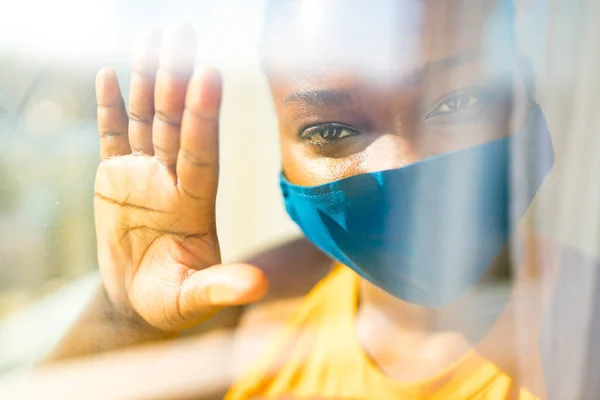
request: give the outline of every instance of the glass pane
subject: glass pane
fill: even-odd
[[[121,1],[26,0],[12,5],[0,14],[0,264],[0,397],[266,398],[467,399],[486,393],[487,398],[594,398],[600,389],[595,377],[600,351],[595,341],[600,313],[598,290],[598,139],[600,3],[589,0],[383,0],[375,2],[323,0]]]

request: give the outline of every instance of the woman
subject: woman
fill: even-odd
[[[311,242],[336,261],[332,270],[309,294],[266,354],[251,364],[229,392],[229,399],[284,396],[374,399],[401,399],[533,398],[544,395],[535,343],[540,309],[533,309],[525,345],[511,342],[516,304],[539,293],[529,255],[519,258],[511,294],[501,311],[490,314],[485,287],[510,267],[509,234],[518,245],[532,243],[527,235],[515,234],[514,225],[519,222],[552,166],[552,149],[542,113],[533,101],[527,64],[514,39],[512,6],[505,0],[391,1],[375,2],[290,0],[270,2],[261,54],[279,119],[282,160],[281,186],[287,210]],[[95,206],[99,262],[105,292],[53,356],[53,360],[108,350],[145,341],[173,338],[184,329],[207,323],[221,308],[254,303],[265,295],[269,283],[276,292],[283,274],[304,275],[303,268],[320,269],[324,259],[298,243],[280,253],[283,261],[273,276],[250,264],[221,264],[215,217],[218,170],[218,119],[221,100],[221,80],[217,71],[207,70],[192,76],[195,43],[189,31],[182,27],[164,39],[159,56],[156,36],[149,36],[135,55],[128,114],[113,71],[102,70],[97,77],[98,118],[102,160],[97,172]],[[86,320],[107,321],[90,340],[81,328]],[[524,357],[531,376],[520,375],[516,347],[531,349]],[[247,329],[244,322],[262,323],[246,315],[233,323],[239,333]]]

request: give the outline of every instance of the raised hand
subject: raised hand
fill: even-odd
[[[95,216],[99,265],[106,291],[115,308],[129,317],[140,317],[147,323],[162,330],[175,331],[203,322],[222,307],[258,301],[267,291],[267,280],[259,269],[247,264],[222,264],[216,228],[215,209],[219,167],[218,146],[218,122],[223,82],[218,71],[210,69],[192,75],[196,46],[194,35],[189,27],[179,26],[166,33],[161,45],[160,34],[155,32],[144,36],[137,46],[133,63],[128,114],[114,70],[104,69],[98,73],[96,84],[101,154],[95,185]]]

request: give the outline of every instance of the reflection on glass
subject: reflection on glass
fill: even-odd
[[[594,379],[596,315],[596,216],[594,139],[598,54],[594,47],[599,6],[588,1],[572,4],[494,0],[400,1],[268,0],[262,5],[231,0],[217,4],[203,2],[147,3],[142,19],[138,8],[119,1],[96,2],[98,21],[80,15],[51,33],[41,20],[27,32],[13,23],[5,24],[0,42],[0,139],[5,150],[0,158],[0,356],[0,397],[125,398],[252,398],[463,399],[481,396],[492,399],[587,398],[597,389]],[[194,22],[146,32],[133,41],[133,32],[174,19],[190,19]],[[15,21],[28,13],[20,6],[11,11]]]

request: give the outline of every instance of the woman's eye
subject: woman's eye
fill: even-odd
[[[357,135],[359,132],[345,125],[333,124],[327,124],[325,125],[319,125],[307,128],[301,134],[301,139],[316,145],[325,145],[334,143],[342,139]]]
[[[447,116],[472,109],[480,105],[482,101],[482,95],[474,91],[465,91],[450,96],[446,98],[440,103],[430,112],[426,115],[425,119],[428,120],[436,117]]]

